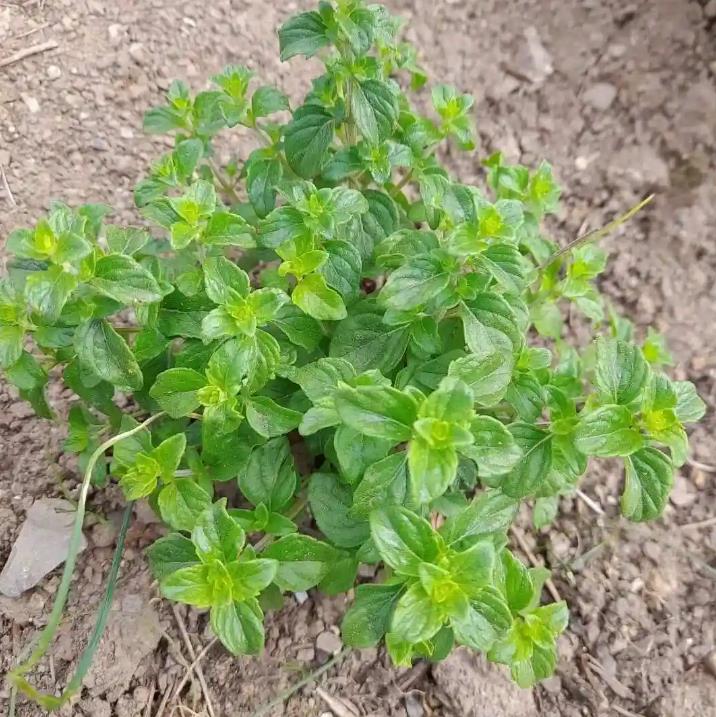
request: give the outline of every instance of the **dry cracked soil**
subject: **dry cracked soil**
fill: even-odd
[[[616,501],[621,477],[616,465],[590,472],[582,488],[607,511],[599,517],[580,500],[564,499],[555,528],[539,534],[526,530],[529,548],[553,569],[556,587],[572,606],[556,675],[530,692],[514,688],[500,670],[461,650],[440,666],[393,670],[380,649],[353,653],[269,714],[303,717],[335,714],[490,717],[640,715],[644,717],[716,717],[716,525],[692,526],[715,515],[716,356],[716,2],[677,0],[387,0],[390,9],[407,18],[407,36],[418,44],[430,76],[474,93],[480,145],[477,156],[447,156],[451,168],[465,181],[480,177],[479,157],[500,149],[511,159],[530,164],[548,158],[565,188],[562,210],[549,229],[562,242],[604,222],[652,191],[657,199],[631,223],[606,241],[612,260],[601,289],[642,331],[651,323],[666,334],[676,360],[676,375],[695,381],[710,410],[692,434],[693,461],[681,470],[665,518],[651,525],[629,525],[617,519]],[[279,64],[275,29],[284,18],[309,3],[224,0],[202,3],[179,0],[0,0],[0,60],[41,42],[54,41],[57,47],[0,68],[0,160],[9,190],[0,188],[0,237],[38,217],[55,197],[75,204],[98,200],[114,206],[118,220],[136,221],[130,190],[165,143],[141,134],[142,110],[157,102],[174,77],[199,88],[226,63],[243,63],[296,97],[304,90],[314,67],[299,60]],[[94,717],[155,715],[166,694],[165,715],[209,714],[199,683],[191,678],[175,701],[174,692],[192,658],[173,611],[156,597],[141,551],[159,532],[150,514],[142,510],[133,523],[109,627],[81,696],[59,714]],[[217,644],[210,647],[202,662],[215,715],[247,716],[327,659],[340,645],[336,632],[346,601],[310,595],[302,604],[292,601],[268,621],[266,654],[256,659],[232,659]],[[73,464],[62,454],[62,427],[37,419],[6,385],[0,386],[0,564],[4,563],[30,505],[39,497],[73,497],[77,479]],[[48,690],[65,679],[89,630],[111,556],[121,500],[111,489],[91,496],[92,511],[107,520],[91,518],[67,617],[50,661],[42,666],[36,678]],[[18,599],[0,598],[0,669],[4,672],[47,614],[59,579],[56,571]],[[211,642],[204,615],[179,608],[193,652]],[[72,397],[54,385],[49,396],[62,414]],[[42,713],[24,702],[17,713],[26,717]],[[5,709],[8,691],[0,687],[0,711]]]

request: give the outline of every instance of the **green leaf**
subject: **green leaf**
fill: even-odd
[[[219,246],[237,246],[243,248],[253,248],[255,244],[252,228],[239,214],[223,211],[217,211],[210,217],[203,234],[203,242],[208,245]]]
[[[246,417],[252,428],[260,435],[266,438],[283,435],[298,427],[302,418],[302,414],[296,411],[281,406],[268,397],[262,396],[255,396],[246,403]]]
[[[208,608],[214,603],[214,596],[212,587],[209,581],[208,565],[198,564],[179,568],[163,578],[160,584],[162,595],[167,598],[174,601],[192,605],[198,608]]]
[[[322,17],[318,12],[313,11],[299,14],[292,17],[280,27],[279,32],[280,57],[281,61],[285,61],[296,55],[301,55],[308,57],[315,55],[318,51],[329,43],[327,28]]]
[[[477,495],[467,507],[453,517],[449,518],[442,527],[441,532],[448,544],[453,544],[465,539],[486,535],[497,532],[505,533],[515,518],[519,505],[517,500],[506,495],[498,490],[487,490]]]
[[[161,473],[161,477],[165,482],[169,482],[174,478],[174,474],[178,467],[184,454],[187,442],[185,433],[178,433],[166,439],[151,452],[151,457],[158,463]]]
[[[190,478],[178,478],[162,488],[159,494],[158,501],[159,509],[163,520],[176,530],[182,530],[191,531],[194,526],[199,515],[211,505],[211,496],[201,487]]]
[[[694,384],[688,381],[676,381],[671,384],[676,393],[677,397],[677,401],[675,411],[677,418],[683,423],[687,423],[699,421],[703,416],[706,410],[706,406],[703,400],[699,397]]]
[[[250,283],[248,275],[235,264],[224,257],[212,257],[203,262],[204,280],[207,295],[215,304],[229,304],[238,296],[244,298],[249,294]]]
[[[348,481],[351,485],[355,485],[361,478],[368,467],[386,456],[392,445],[390,441],[364,435],[358,431],[346,425],[341,425],[336,430],[333,443],[341,472],[341,476]]]
[[[388,308],[400,311],[410,310],[426,304],[432,299],[438,296],[449,284],[451,277],[450,273],[444,269],[438,259],[430,255],[416,256],[394,271],[388,278],[380,294],[380,301],[385,304]]]
[[[286,126],[284,134],[284,147],[286,159],[291,169],[302,178],[310,178],[318,174],[325,163],[334,134],[334,118],[323,107],[313,104],[306,104],[296,110],[292,121]]]
[[[363,544],[369,536],[368,522],[363,519],[356,519],[349,515],[352,502],[352,494],[350,489],[339,481],[337,476],[326,473],[314,473],[310,480],[308,494],[310,508],[318,527],[331,542],[338,546],[347,548],[356,547]]]
[[[390,622],[395,605],[402,591],[402,584],[362,584],[355,589],[355,600],[346,613],[341,626],[341,631],[344,643],[350,647],[359,648],[373,647],[378,644],[389,628]]]
[[[533,523],[536,529],[539,530],[553,523],[557,515],[559,508],[559,496],[539,497],[534,503],[533,514]]]
[[[222,500],[212,505],[197,516],[192,532],[192,541],[197,555],[202,562],[207,563],[216,560],[226,563],[236,560],[245,542],[244,532],[228,513],[226,509],[226,501]]]
[[[194,545],[190,539],[178,533],[172,533],[156,540],[146,551],[152,573],[155,578],[160,581],[172,573],[182,568],[197,564],[198,558]]]
[[[492,348],[477,354],[470,354],[452,361],[448,370],[448,374],[465,382],[471,388],[475,401],[482,406],[489,407],[497,405],[504,397],[512,378],[513,367],[514,363],[511,353]]]
[[[27,277],[25,288],[25,296],[31,308],[36,311],[49,323],[54,323],[59,317],[68,299],[78,285],[78,278],[73,274],[66,272],[59,266],[52,266],[48,269],[31,274]]]
[[[77,327],[74,345],[79,360],[84,369],[89,371],[98,377],[116,386],[121,390],[140,390],[143,384],[143,376],[135,358],[124,339],[118,334],[106,320],[92,319]]]
[[[94,276],[90,282],[93,287],[106,296],[124,304],[149,303],[160,301],[163,295],[158,283],[151,273],[129,256],[118,254],[111,254],[100,258],[96,263]]]
[[[649,372],[649,368],[639,348],[634,345],[619,339],[600,338],[597,342],[597,356],[595,370],[595,382],[597,387],[606,398],[616,404],[628,404],[638,396],[645,385]]]
[[[665,454],[655,448],[645,447],[625,459],[626,476],[624,490],[621,497],[621,511],[628,518],[634,521],[639,522],[653,519],[661,515],[668,499],[673,483],[673,468],[670,460]]]
[[[151,237],[148,232],[138,228],[130,227],[126,228],[110,225],[105,227],[105,237],[109,251],[113,254],[133,255],[142,249],[149,241]]]
[[[341,381],[348,381],[355,377],[355,371],[349,362],[339,358],[322,358],[295,369],[290,376],[291,380],[298,384],[312,403],[317,404],[332,396]]]
[[[539,599],[539,593],[533,581],[529,570],[508,550],[503,550],[501,556],[500,567],[500,579],[503,591],[510,609],[515,614],[527,609],[535,598]]]
[[[196,392],[208,384],[206,377],[194,370],[187,368],[172,368],[159,374],[149,392],[150,396],[155,399],[162,409],[168,413],[173,419],[188,415],[197,409],[200,404]]]
[[[508,353],[516,354],[520,349],[523,339],[514,311],[504,298],[494,293],[482,293],[462,306],[461,316],[463,320],[466,343],[472,352],[478,355],[483,354],[489,346]]]
[[[272,323],[277,328],[295,345],[303,348],[310,352],[316,349],[323,338],[323,334],[320,324],[314,319],[303,312],[293,304],[286,304],[280,308]]]
[[[261,555],[276,560],[279,566],[274,580],[282,591],[305,591],[317,585],[328,573],[338,558],[339,552],[333,547],[326,543],[305,535],[294,534],[286,536],[271,544]]]
[[[367,468],[353,495],[352,515],[363,517],[368,517],[373,510],[390,505],[401,505],[405,498],[407,487],[407,470],[405,453],[394,453],[374,463]]]
[[[0,325],[0,367],[6,369],[18,361],[22,354],[23,350],[24,331],[22,327],[11,325]]]
[[[258,217],[264,218],[274,209],[276,197],[276,187],[281,180],[283,173],[283,166],[278,156],[264,154],[265,150],[256,150],[249,157],[245,165],[247,177],[246,183],[249,199]]]
[[[399,574],[418,577],[420,564],[424,562],[436,562],[442,542],[427,521],[403,507],[393,506],[375,511],[370,515],[370,528],[371,536],[383,561]]]
[[[410,441],[408,452],[409,477],[411,493],[414,499],[423,504],[427,503],[443,494],[455,480],[457,474],[458,458],[456,450],[451,446],[440,448],[432,447],[423,437],[417,436]]]
[[[398,103],[396,93],[392,86],[387,82],[375,79],[370,79],[360,82],[354,82],[351,87],[350,101],[352,118],[365,140],[371,144],[377,144],[390,136],[397,121],[398,113]]]
[[[470,430],[474,438],[474,444],[460,448],[461,453],[474,460],[478,467],[478,472],[481,478],[492,478],[509,473],[520,459],[522,455],[521,451],[508,429],[498,420],[488,416],[477,416],[471,421]]]
[[[366,435],[396,442],[408,440],[412,434],[412,425],[417,417],[417,403],[413,397],[394,388],[385,386],[361,386],[357,388],[342,386],[337,389],[334,395],[336,409],[344,423]]]
[[[294,495],[297,485],[297,476],[288,440],[284,437],[278,437],[254,448],[251,453],[245,469],[238,477],[239,487],[246,498],[254,505],[264,504],[271,511],[280,511],[287,507]]]
[[[618,456],[627,456],[640,449],[644,443],[644,439],[638,429],[634,424],[634,417],[631,410],[627,406],[607,405],[581,416],[575,431],[574,438],[576,448],[584,454],[601,457]]]
[[[552,461],[551,434],[526,423],[516,423],[509,426],[509,430],[522,452],[522,457],[509,474],[497,480],[504,493],[514,498],[522,498],[534,494],[548,475]]]
[[[430,639],[441,628],[443,621],[441,606],[432,601],[420,583],[413,583],[399,599],[395,607],[390,624],[391,631],[404,640],[411,643],[415,643]]]
[[[234,655],[254,655],[262,652],[264,644],[263,614],[257,600],[252,600],[241,602],[234,601],[225,604],[212,606],[210,614],[210,622],[212,630],[226,648]]]
[[[274,249],[289,241],[306,235],[306,229],[303,215],[295,208],[288,206],[281,206],[272,211],[259,223],[257,239],[259,246]]]
[[[291,297],[294,303],[308,315],[319,320],[338,321],[345,318],[347,314],[345,305],[340,294],[328,286],[323,276],[319,274],[310,274],[301,279],[294,289]]]
[[[289,109],[289,104],[287,96],[275,87],[267,86],[261,86],[254,91],[251,102],[251,111],[254,118],[265,117],[280,111]]]
[[[331,356],[345,359],[359,372],[375,368],[387,375],[397,365],[404,355],[410,336],[410,326],[388,327],[382,323],[381,315],[373,312],[352,314],[338,324],[332,338],[329,351]]]
[[[347,242],[343,241],[326,241],[323,246],[328,253],[328,258],[319,270],[328,285],[338,291],[345,301],[349,303],[357,298],[359,291],[359,285],[361,276],[362,262],[360,254],[356,248]]]

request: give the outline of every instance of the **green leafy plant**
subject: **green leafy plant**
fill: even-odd
[[[450,176],[436,156],[445,141],[467,151],[475,147],[470,97],[445,84],[432,87],[430,114],[417,112],[403,88],[420,89],[427,81],[412,47],[398,39],[400,23],[381,7],[356,0],[335,0],[289,19],[279,30],[281,59],[317,56],[325,68],[298,107],[275,87],[253,86],[250,70],[231,66],[212,79],[212,88],[194,95],[181,81],[171,84],[165,104],[145,114],[146,131],[174,135],[174,149],[160,158],[133,194],[147,229],[108,224],[109,207],[56,205],[34,228],[14,231],[8,241],[9,273],[0,286],[0,366],[41,417],[53,415],[44,393],[50,372],[76,394],[66,444],[85,472],[79,524],[89,484],[117,480],[128,501],[147,498],[171,531],[147,553],[165,597],[209,610],[212,631],[232,654],[257,654],[264,643],[263,611],[280,605],[282,593],[318,588],[330,594],[356,589],[343,623],[343,640],[351,647],[384,644],[395,663],[444,658],[456,644],[466,645],[509,667],[518,685],[529,686],[552,673],[557,659],[555,642],[569,621],[565,603],[540,605],[546,570],[525,567],[508,548],[508,530],[522,502],[532,507],[537,528],[547,525],[557,513],[559,496],[574,492],[591,458],[620,458],[625,468],[621,513],[635,521],[658,518],[689,447],[684,425],[700,419],[705,408],[691,383],[670,380],[661,369],[672,361],[661,337],[651,331],[640,347],[630,324],[605,306],[595,283],[607,262],[597,239],[632,213],[560,250],[542,227],[543,218],[557,209],[560,191],[549,166],[507,165],[498,153],[484,160],[486,187],[465,186]],[[263,146],[224,167],[216,161],[215,138],[228,128],[253,134]],[[571,344],[562,316],[570,303],[590,322],[598,338],[586,348]],[[13,684],[36,696],[22,676],[50,644],[48,635],[30,660],[10,674]],[[217,494],[221,482],[237,482],[240,496],[231,504]],[[360,563],[381,565],[374,583],[357,579]],[[131,395],[131,416],[114,401],[119,393]]]

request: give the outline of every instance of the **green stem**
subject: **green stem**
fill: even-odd
[[[86,507],[87,497],[94,467],[107,450],[119,442],[141,431],[165,413],[161,412],[152,416],[134,428],[110,438],[99,446],[92,454],[86,467],[77,504],[77,510],[61,580],[47,624],[37,637],[22,651],[19,664],[8,672],[7,678],[13,687],[23,689],[29,684],[22,677],[37,664],[46,653],[53,640],[60,623],[67,600],[82,536],[82,530]],[[29,657],[25,657],[29,651]]]
[[[539,272],[543,271],[557,259],[577,247],[589,242],[595,242],[600,240],[609,234],[631,218],[644,207],[651,202],[655,195],[651,194],[636,205],[604,226],[595,230],[590,231],[577,237],[552,255],[537,268]]]
[[[297,499],[287,512],[286,515],[289,519],[295,518],[306,506],[308,502],[307,496],[304,496]],[[266,534],[253,546],[256,551],[259,552],[267,547],[273,542],[275,536]]]
[[[222,191],[235,203],[240,203],[240,200],[231,182],[226,179],[221,169],[211,158],[207,158],[207,161]]]

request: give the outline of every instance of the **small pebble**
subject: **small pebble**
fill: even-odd
[[[29,111],[33,114],[37,113],[40,109],[40,105],[38,101],[35,97],[22,93],[21,96]]]
[[[51,80],[55,80],[61,77],[62,73],[61,69],[56,65],[49,65],[46,71],[47,77]]]
[[[617,89],[613,84],[602,82],[598,82],[585,91],[583,97],[584,102],[599,111],[606,111],[613,103],[617,95]]]
[[[335,654],[341,650],[342,646],[342,642],[339,636],[330,631],[325,631],[318,635],[316,642],[316,647],[318,650],[327,654]]]

